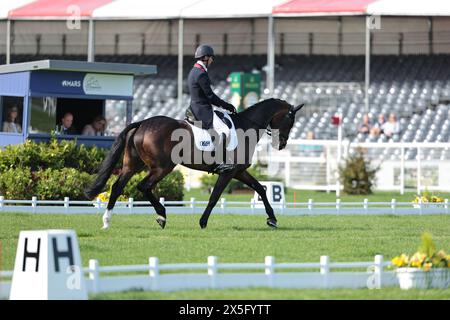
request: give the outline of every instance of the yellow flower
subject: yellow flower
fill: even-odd
[[[445,254],[444,250],[439,250],[441,251],[437,252],[437,256],[442,259],[446,259],[446,252]]]
[[[398,267],[406,266],[407,264],[408,258],[409,257],[404,254],[401,255],[393,258],[391,262]]]
[[[425,272],[426,271],[429,271],[432,266],[432,263],[425,263],[423,268]]]
[[[411,265],[412,267],[416,267],[420,268],[422,265],[426,257],[426,254],[420,253],[421,252],[416,252],[411,258]]]
[[[105,192],[101,193],[96,197],[99,198],[101,202],[108,202],[109,200],[109,194],[108,192]]]

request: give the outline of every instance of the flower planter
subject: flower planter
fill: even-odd
[[[398,268],[396,272],[398,280],[399,280],[400,288],[404,290],[415,288],[419,289],[438,288],[444,289],[449,287],[450,279],[450,268],[437,268],[426,271],[416,268]]]

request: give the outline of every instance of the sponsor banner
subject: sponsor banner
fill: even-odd
[[[70,72],[64,72],[60,71],[56,72],[42,71],[31,73],[31,79],[30,86],[31,92],[38,93],[64,94],[75,95],[95,95],[104,96],[133,97],[133,76],[129,75],[98,74],[94,73]]]

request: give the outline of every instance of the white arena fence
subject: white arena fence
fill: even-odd
[[[447,199],[440,203],[426,203],[420,202],[416,204],[409,202],[397,202],[396,198],[388,202],[369,202],[367,198],[360,202],[343,202],[339,199],[334,202],[316,202],[311,198],[306,202],[281,202],[272,204],[276,214],[287,215],[322,215],[326,214],[357,215],[381,215],[386,214],[403,215],[449,214],[449,203]],[[93,201],[83,201],[71,200],[67,197],[63,200],[37,200],[36,196],[29,200],[6,200],[0,195],[0,212],[11,212],[41,214],[100,214],[104,212],[107,203],[99,200]],[[228,201],[222,197],[213,210],[213,214],[258,214],[265,215],[265,210],[262,203],[256,202],[254,198],[247,202],[239,201]],[[160,197],[160,202],[164,205],[168,214],[202,214],[209,201],[197,201],[194,197],[187,201],[167,201]],[[124,202],[117,202],[113,214],[150,214],[156,212],[148,201],[135,201],[131,198]]]
[[[349,141],[343,138],[339,148],[339,140],[314,140],[290,139],[285,149],[280,151],[273,149],[267,139],[263,138],[257,148],[254,160],[268,165],[268,174],[282,179],[287,187],[298,189],[333,191],[343,188],[338,183],[338,166],[343,164],[348,155],[353,154],[358,147],[364,150],[366,160],[370,161],[373,167],[379,167],[376,177],[375,190],[397,191],[402,194],[406,191],[414,191],[419,194],[426,189],[430,190],[450,191],[450,143],[424,142],[407,143],[401,142],[370,142],[366,143]]]
[[[157,257],[149,257],[148,264],[140,265],[108,266],[101,266],[97,260],[89,259],[89,268],[83,268],[88,291],[91,294],[132,290],[159,291],[171,291],[197,289],[218,289],[247,287],[292,288],[304,289],[355,288],[365,288],[374,289],[399,285],[394,271],[387,268],[392,266],[391,262],[384,261],[382,255],[376,255],[374,261],[362,262],[330,262],[329,256],[321,256],[319,262],[311,263],[276,263],[274,257],[266,256],[263,263],[219,263],[218,258],[210,255],[204,263],[160,264]],[[8,298],[11,285],[10,279],[0,282],[0,298]],[[1,271],[0,280],[12,277],[13,271]]]

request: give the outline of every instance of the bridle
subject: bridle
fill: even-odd
[[[295,116],[293,105],[292,107],[291,105],[288,112],[285,116],[281,122],[280,128],[281,127],[282,127],[285,121],[288,121],[292,120]],[[260,124],[257,122],[251,119],[244,116],[243,116],[245,119],[251,122],[261,128],[264,128],[264,125]],[[266,126],[265,128],[268,136],[272,137],[272,129]],[[289,136],[283,133],[280,133],[280,137],[286,140],[287,142]]]

